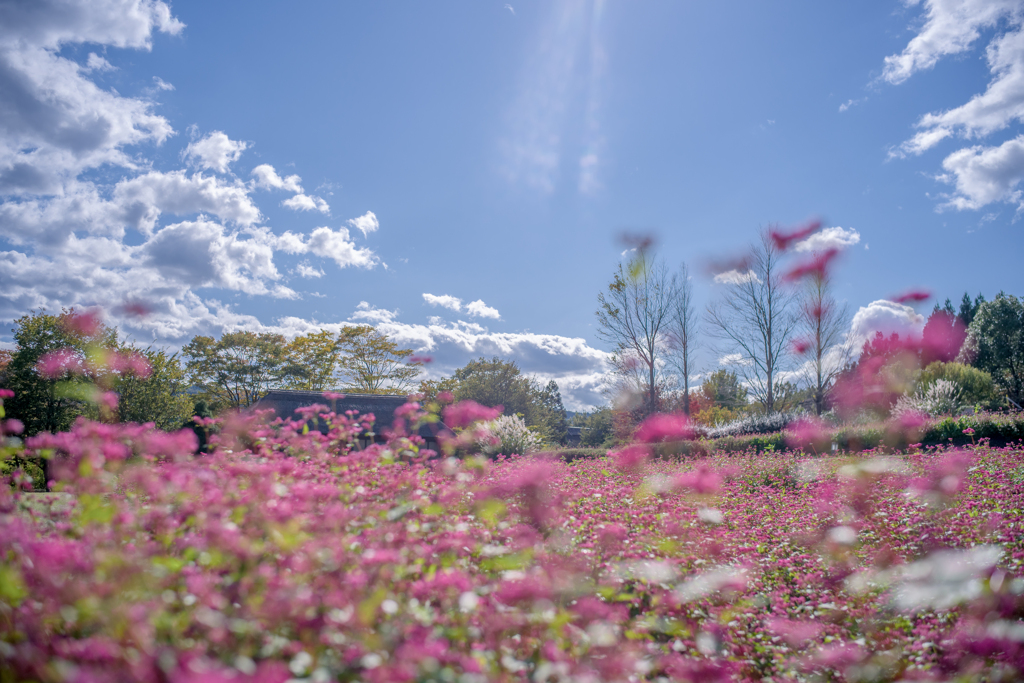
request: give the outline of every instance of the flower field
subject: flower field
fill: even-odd
[[[79,422],[71,433],[28,439],[25,455],[46,455],[59,493],[32,493],[0,486],[0,680],[73,681],[454,681],[801,680],[1020,680],[1024,675],[1024,517],[1024,451],[1018,448],[929,449],[894,455],[719,454],[697,460],[664,456],[668,444],[640,444],[605,458],[566,463],[535,457],[433,457],[416,438],[393,434],[388,443],[354,451],[358,419],[328,414],[330,433],[307,430],[302,422],[271,426],[236,420],[219,425],[212,454],[193,458],[194,434],[169,435],[143,426]],[[445,423],[487,418],[486,411],[452,406]],[[672,430],[655,421],[646,432],[652,441],[666,441]],[[405,419],[424,419],[417,406],[409,405]]]

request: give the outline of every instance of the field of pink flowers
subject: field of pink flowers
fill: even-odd
[[[602,459],[564,463],[537,456],[505,458],[433,457],[417,439],[394,434],[386,444],[355,451],[352,437],[362,429],[354,417],[327,415],[333,427],[326,435],[295,422],[272,426],[235,421],[222,424],[211,455],[193,457],[194,434],[167,435],[143,426],[80,422],[71,433],[30,438],[26,453],[48,456],[57,493],[39,494],[0,485],[0,681],[430,681],[843,680],[1021,680],[1024,676],[1024,449],[917,450],[895,455],[808,457],[790,454],[722,454],[698,460],[665,457],[666,444],[640,444]],[[488,412],[471,406],[451,406],[444,422],[466,426]],[[672,423],[654,421],[639,433],[651,443],[671,440]],[[406,420],[424,417],[410,404]]]

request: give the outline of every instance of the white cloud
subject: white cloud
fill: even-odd
[[[468,304],[465,309],[469,315],[476,317],[482,317],[496,319],[500,319],[500,315],[497,309],[487,306],[481,299]]]
[[[300,276],[306,278],[321,278],[324,274],[324,270],[311,266],[308,261],[303,261],[296,266],[295,272]]]
[[[598,13],[586,2],[550,3],[535,44],[530,48],[531,60],[525,67],[517,95],[507,114],[509,131],[501,142],[505,173],[511,182],[528,186],[544,192],[553,191],[559,178],[563,155],[563,136],[568,132],[583,129],[585,147],[588,151],[578,169],[580,191],[593,192],[598,186],[596,175],[597,166],[586,158],[601,147],[599,117],[605,57]],[[568,112],[581,109],[572,99],[584,93],[583,120],[571,121]],[[583,56],[589,56],[588,69],[580,63]]]
[[[721,366],[748,366],[752,365],[752,360],[743,358],[742,354],[736,353],[724,355],[718,358],[718,364]]]
[[[155,75],[153,78],[154,83],[154,87],[159,91],[174,91],[175,89],[174,85],[165,81]]]
[[[1011,121],[1024,119],[1024,32],[1018,22],[1016,30],[1007,32],[992,40],[987,50],[987,61],[993,78],[985,92],[974,96],[962,106],[943,112],[925,114],[916,125],[921,131],[901,147],[903,151],[918,155],[959,130],[965,138],[978,138],[1005,128]]]
[[[855,350],[859,350],[867,340],[873,338],[875,332],[881,332],[887,336],[896,331],[902,339],[908,336],[920,336],[926,319],[909,306],[886,300],[878,300],[859,308],[851,323],[850,340]]]
[[[119,182],[114,189],[114,200],[118,205],[124,221],[129,225],[144,232],[151,232],[162,212],[167,212],[179,215],[186,215],[201,212],[210,213],[222,219],[246,226],[258,223],[261,219],[261,214],[249,196],[246,187],[238,181],[229,182],[214,176],[203,176],[200,172],[188,177],[184,171],[161,172],[153,171],[132,179]]]
[[[860,233],[853,229],[846,229],[839,227],[828,227],[797,243],[794,248],[799,252],[815,252],[820,253],[833,248],[841,249],[860,243]]]
[[[457,312],[462,310],[462,302],[459,298],[448,295],[441,295],[439,296],[423,292],[422,296],[425,301],[432,306],[440,306]]]
[[[744,274],[735,269],[716,274],[713,279],[715,283],[735,285],[744,284],[753,281],[760,281],[757,275],[753,270],[749,270]]]
[[[369,249],[357,247],[352,241],[348,230],[344,227],[334,231],[327,227],[317,227],[308,237],[288,231],[279,236],[271,235],[267,238],[277,249],[292,254],[309,254],[332,259],[341,268],[352,266],[366,268],[373,268],[378,262],[376,255]]]
[[[364,237],[369,233],[378,230],[379,226],[378,219],[372,211],[367,211],[364,215],[348,220],[347,223],[350,227],[360,230]]]
[[[232,140],[224,133],[220,131],[214,131],[205,137],[190,143],[183,154],[184,158],[196,167],[215,171],[219,173],[227,173],[230,164],[238,160],[244,150],[249,147],[248,143]]]
[[[282,202],[282,205],[290,209],[301,211],[316,210],[322,213],[329,213],[329,206],[326,201],[319,197],[302,194],[297,194],[292,197]]]
[[[269,164],[262,164],[253,169],[252,174],[255,178],[256,187],[267,189],[282,189],[299,194],[303,193],[303,189],[300,184],[301,178],[297,175],[291,175],[284,178],[278,175],[274,168]]]
[[[293,299],[294,293],[283,287],[267,287],[267,281],[278,280],[280,276],[274,264],[272,246],[258,236],[253,239],[242,239],[238,233],[230,233],[221,225],[203,219],[193,222],[182,222],[163,228],[142,247],[143,264],[157,271],[162,279],[180,283],[189,287],[217,287],[253,294],[268,294]]]
[[[956,190],[943,207],[959,209],[977,209],[994,202],[1009,202],[1024,206],[1021,202],[1022,194],[1018,186],[1024,178],[1024,134],[995,147],[976,146],[959,150],[947,156],[942,165],[947,172],[941,179],[955,186]]]
[[[924,0],[927,20],[901,54],[886,57],[882,78],[890,83],[897,84],[903,82],[916,72],[931,68],[944,56],[966,52],[979,37],[981,29],[992,27],[1005,15],[1020,16],[1020,3],[1016,0]],[[906,4],[918,4],[919,0],[914,0]]]
[[[95,71],[110,71],[116,68],[104,58],[94,53],[89,53],[84,70],[88,72]]]
[[[361,301],[358,305],[356,310],[350,318],[350,320],[366,320],[375,323],[389,323],[394,321],[398,314],[398,310],[392,311],[377,308],[365,301]]]

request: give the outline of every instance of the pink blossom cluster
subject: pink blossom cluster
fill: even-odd
[[[438,458],[418,437],[393,428],[387,443],[358,448],[367,421],[316,406],[294,420],[267,424],[242,416],[200,422],[214,432],[209,455],[195,456],[193,433],[164,434],[146,426],[78,422],[70,433],[29,438],[24,456],[49,456],[55,494],[33,494],[0,485],[0,679],[48,681],[467,681],[987,680],[1019,680],[1024,674],[1024,533],[1024,451],[1018,448],[920,449],[898,455],[717,454],[695,461],[654,457],[662,442],[686,430],[676,417],[647,424],[649,441],[630,454],[567,463],[542,457]],[[488,414],[475,406],[457,405],[444,416],[467,427]],[[431,417],[409,405],[400,419],[409,426]],[[325,434],[306,427],[320,418],[330,427]]]

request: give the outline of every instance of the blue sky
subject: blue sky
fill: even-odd
[[[698,267],[709,258],[735,253],[771,222],[790,226],[819,215],[847,246],[835,290],[857,312],[859,332],[914,314],[877,302],[914,286],[957,300],[964,291],[1022,293],[1021,181],[1024,177],[1024,68],[1023,3],[970,0],[744,3],[617,2],[271,3],[146,2],[135,0],[0,2],[0,279],[0,319],[8,321],[39,307],[102,306],[113,324],[142,342],[179,346],[193,336],[243,328],[295,333],[369,321],[435,359],[431,372],[444,373],[481,354],[515,358],[527,371],[558,380],[570,406],[598,404],[606,348],[594,334],[596,297],[623,256],[622,232],[653,233],[665,260]],[[702,278],[694,282],[701,305],[722,294],[723,286]],[[154,312],[140,320],[117,312],[126,301],[144,301]],[[709,347],[701,351],[701,369],[715,369],[718,355]]]

